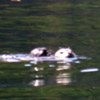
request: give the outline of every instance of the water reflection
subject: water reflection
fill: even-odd
[[[71,76],[69,72],[66,72],[67,68],[68,69],[71,68],[71,64],[69,63],[65,64],[61,64],[57,65],[57,66],[52,64],[48,65],[49,67],[50,68],[46,71],[54,71],[54,74],[50,75],[52,74],[44,75],[40,75],[40,73],[44,74],[46,70],[46,69],[41,67],[37,68],[39,67],[35,67],[34,66],[33,71],[36,72],[36,74],[34,78],[34,80],[32,80],[29,84],[29,85],[37,87],[38,86],[48,85],[52,84],[56,84],[67,85],[71,83]],[[66,71],[64,72],[63,72],[61,71]]]
[[[43,86],[45,84],[44,79],[38,79],[34,80],[28,84],[36,87],[39,86]]]
[[[0,83],[0,87],[20,87],[33,86],[35,87],[49,85],[53,84],[64,85],[70,85],[91,86],[89,85],[93,86],[98,85],[99,87],[99,82],[97,81],[100,81],[99,75],[100,77],[99,71],[99,67],[93,67],[89,65],[89,66],[82,65],[82,60],[81,63],[75,61],[72,63],[60,63],[54,62],[50,61],[52,62],[40,62],[36,65],[29,62],[28,63],[24,62],[16,63],[1,63],[1,67],[0,72],[1,72]],[[88,60],[88,63],[92,61],[94,60]]]
[[[61,74],[60,74],[56,76],[56,80],[57,84],[67,85],[71,83],[71,78],[70,73],[63,73]]]
[[[30,82],[29,85],[37,87],[38,86],[48,85],[53,84],[58,84],[67,85],[71,83],[71,77],[69,73],[61,73],[63,74],[58,74],[55,79],[51,79],[47,81],[44,79],[36,79]]]
[[[69,63],[67,63],[63,65],[59,65],[56,69],[58,71],[62,70],[66,70],[70,68],[71,66],[71,64]]]

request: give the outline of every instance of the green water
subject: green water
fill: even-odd
[[[1,42],[0,47],[0,52],[3,53],[12,53],[21,52],[23,53],[28,52],[35,47],[41,46],[45,46],[51,49],[57,50],[59,46],[60,47],[64,47],[69,46],[76,52],[81,55],[96,56],[98,57],[100,53],[99,50],[99,41],[100,43],[99,35],[100,37],[99,30],[100,25],[99,22],[99,17],[100,13],[99,8],[100,5],[99,1],[78,1],[78,0],[74,2],[75,1],[63,0],[56,1],[47,0],[46,2],[44,1],[36,1],[29,3],[31,2],[25,3],[27,2],[17,3],[13,2],[0,4],[0,38]]]
[[[83,56],[87,56],[93,59],[88,59],[80,60],[81,63],[77,64],[74,62],[70,64],[70,68],[66,70],[58,71],[56,70],[60,65],[55,62],[50,62],[40,63],[36,65],[33,65],[29,67],[23,66],[29,62],[13,63],[4,63],[0,62],[0,100],[100,100],[100,95],[99,97],[100,92],[99,81],[100,72],[85,73],[81,73],[80,70],[86,68],[95,68],[95,67],[99,69],[100,63],[99,64],[100,52],[100,38],[99,40],[100,34],[99,35],[100,29],[100,3],[98,0],[92,1],[94,0],[87,0],[83,1],[75,0],[77,1],[69,0],[34,0],[28,3],[27,0],[21,0],[23,1],[18,3],[14,2],[11,2],[7,0],[1,0],[0,3],[0,53],[29,53],[34,47],[45,46],[50,49],[56,50],[60,47],[65,47],[70,46],[77,55]],[[66,80],[67,78],[70,82],[66,83],[57,84],[57,76],[60,74],[70,75],[66,78],[60,78]],[[34,82],[37,82],[37,80],[43,83],[41,86],[34,86]],[[43,70],[36,72],[34,70],[35,67],[43,68]],[[51,68],[50,69],[50,64],[56,66]],[[31,84],[33,80],[33,85]]]
[[[81,63],[77,64],[73,62],[74,63],[64,64],[59,64],[55,62],[41,62],[36,65],[32,64],[33,65],[29,67],[24,65],[29,63],[28,62],[22,63],[1,63],[0,66],[0,76],[1,74],[0,81],[0,99],[3,100],[34,100],[32,99],[39,100],[67,100],[65,99],[72,100],[76,99],[78,100],[82,99],[83,100],[98,100],[100,92],[100,86],[99,82],[100,80],[99,75],[100,77],[100,71],[96,72],[94,72],[88,73],[90,72],[85,73],[81,73],[80,71],[85,68],[95,68],[93,67],[99,68],[100,65],[97,60],[82,60]],[[68,69],[57,70],[59,67],[60,65],[62,69],[64,67],[62,66],[67,66]],[[37,71],[35,71],[35,67],[42,68],[43,68],[43,70]],[[54,67],[50,67],[50,65],[54,65]]]

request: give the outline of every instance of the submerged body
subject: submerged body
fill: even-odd
[[[3,61],[7,61],[5,62],[11,61],[9,62],[13,61],[11,62],[26,61],[37,61],[35,62],[44,61],[69,61],[70,63],[70,60],[66,58],[72,58],[71,61],[77,59],[77,57],[75,53],[69,48],[61,48],[54,53],[54,51],[53,50],[49,50],[44,47],[40,47],[42,48],[36,48],[31,51],[30,54],[4,54],[0,56],[0,60]]]

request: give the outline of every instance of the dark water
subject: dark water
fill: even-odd
[[[63,64],[58,64],[55,62],[48,62],[42,63],[44,62],[34,65],[35,64],[25,63],[20,63],[16,64],[14,63],[4,64],[6,63],[1,63],[2,66],[1,71],[0,87],[2,88],[9,87],[26,87],[31,86],[35,87],[42,86],[58,85],[68,85],[72,86],[74,85],[80,87],[85,86],[89,87],[90,86],[99,86],[99,82],[98,84],[99,78],[99,70],[98,66],[93,67],[95,66],[88,67],[90,66],[80,67],[78,69],[78,66],[82,66],[81,65],[79,61],[76,61],[72,63],[74,64],[69,63]],[[7,64],[8,66],[10,68],[6,68]],[[83,72],[84,68],[86,70]],[[98,70],[95,70],[96,69]]]
[[[81,60],[76,60],[71,63],[54,62],[48,61],[50,62],[39,62],[38,64],[34,64],[31,62],[25,62],[7,63],[1,62],[0,65],[0,76],[1,74],[0,81],[0,98],[6,100],[13,100],[11,99],[18,100],[16,99],[22,100],[26,100],[30,99],[31,100],[36,99],[34,100],[44,99],[46,98],[50,100],[58,99],[61,100],[69,99],[70,100],[74,100],[76,97],[78,100],[82,99],[83,100],[89,100],[89,98],[93,98],[91,99],[95,100],[95,98],[99,98],[99,89],[100,83],[99,85],[100,77],[99,79],[100,73],[99,64],[97,60],[93,59],[79,59]],[[85,72],[84,70],[85,68]]]
[[[10,2],[10,0],[1,0],[0,3],[0,53],[10,54],[15,53],[29,53],[32,48],[36,47],[45,46],[50,49],[56,50],[60,47],[65,47],[70,46],[77,55],[82,56],[88,57],[89,58],[79,59],[69,63],[58,63],[53,61],[45,62],[39,62],[38,64],[34,64],[29,62],[12,62],[14,63],[8,62],[0,62],[0,100],[99,100],[100,98],[100,60],[99,62],[100,54],[100,38],[99,40],[100,34],[100,6],[100,2],[97,0],[93,1],[87,0],[84,1],[80,0],[72,1],[74,0],[29,0],[22,0],[22,2]]]

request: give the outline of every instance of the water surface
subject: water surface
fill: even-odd
[[[99,79],[100,73],[100,60],[99,62],[100,56],[100,27],[100,2],[97,0],[94,1],[92,0],[83,1],[79,0],[74,1],[72,0],[31,0],[31,2],[26,0],[22,0],[22,2],[12,2],[5,0],[1,0],[0,3],[0,54],[4,54],[23,53],[21,54],[29,53],[33,48],[38,47],[44,46],[50,49],[56,50],[60,47],[65,47],[69,46],[73,49],[76,54],[81,56],[81,58],[72,62],[62,63],[60,62],[58,63],[54,61],[48,61],[36,63],[32,62],[15,62],[15,60],[11,63],[12,58],[9,62],[0,62],[0,100],[41,100],[96,100],[100,100],[100,77]],[[86,59],[87,56],[90,59]]]

